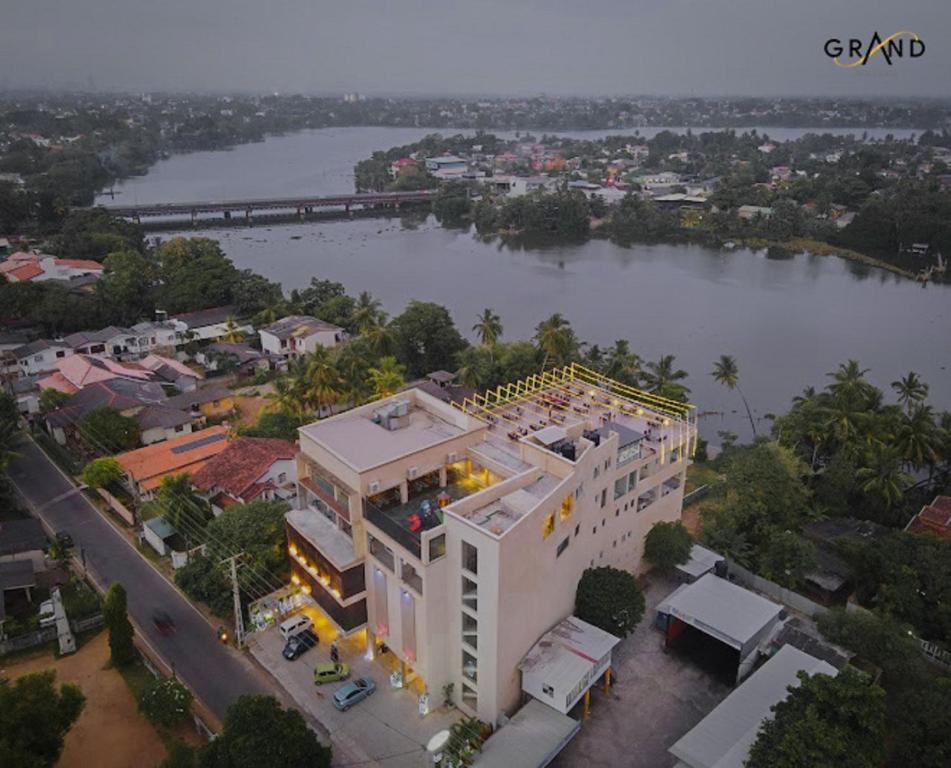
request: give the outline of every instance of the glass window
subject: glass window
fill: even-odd
[[[477,650],[478,646],[478,621],[466,612],[462,611],[462,641],[472,648]]]
[[[478,588],[476,583],[464,576],[462,578],[462,602],[464,606],[474,612],[478,612]]]
[[[474,546],[464,540],[462,543],[462,560],[463,568],[473,574],[478,574],[478,549]]]
[[[464,682],[462,686],[462,690],[461,697],[463,705],[464,705],[472,711],[476,711],[478,706],[478,699],[476,691]]]
[[[431,562],[440,558],[446,554],[446,534],[441,534],[430,539],[429,544],[429,561]]]
[[[570,538],[566,537],[563,541],[560,542],[557,548],[556,553],[556,557],[560,557],[560,556],[567,548],[569,544]]]
[[[468,679],[474,682],[477,682],[478,672],[477,661],[475,657],[463,648],[462,653],[462,671],[464,676]]]
[[[543,538],[547,538],[554,530],[554,513],[548,513],[545,517],[543,523]]]

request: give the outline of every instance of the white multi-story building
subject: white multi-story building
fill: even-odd
[[[300,429],[299,507],[286,518],[293,578],[342,632],[365,631],[368,654],[384,643],[401,661],[404,681],[416,675],[432,693],[453,682],[461,709],[491,724],[518,707],[521,690],[519,664],[539,638],[573,612],[577,583],[586,568],[605,565],[637,571],[641,565],[644,537],[654,522],[679,520],[688,458],[696,443],[696,416],[692,407],[635,390],[574,364],[450,406],[415,388]]]
[[[347,337],[344,329],[309,316],[293,315],[281,319],[260,330],[261,347],[263,352],[279,357],[287,358],[300,356],[315,351],[318,346],[331,348],[336,346]]]

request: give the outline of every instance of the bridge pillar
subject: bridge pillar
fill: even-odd
[[[345,211],[348,216],[352,218],[353,216],[353,212],[351,209],[350,203],[346,203],[345,206]]]
[[[297,209],[297,215],[298,219],[303,220],[304,216],[304,212],[303,214],[304,209],[300,206],[298,206]]]
[[[252,210],[251,208],[247,208],[245,214],[246,221],[248,225],[248,226],[252,226],[253,222],[252,221]]]
[[[226,220],[230,220],[231,218],[231,211],[226,210],[225,212],[224,210],[224,219]]]
[[[193,228],[196,226],[197,212],[194,210],[192,210],[190,215],[191,217],[191,225]]]

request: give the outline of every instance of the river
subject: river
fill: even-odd
[[[507,340],[530,337],[537,322],[557,311],[568,318],[582,340],[606,346],[623,337],[646,360],[672,353],[690,376],[686,382],[700,411],[717,413],[701,420],[703,433],[716,444],[718,430],[729,429],[748,439],[750,432],[739,396],[715,383],[709,373],[717,356],[730,353],[739,361],[740,383],[757,417],[785,411],[792,397],[808,385],[825,386],[826,373],[850,357],[870,369],[869,379],[890,394],[889,383],[913,369],[931,386],[930,401],[938,409],[951,409],[951,294],[947,285],[920,285],[892,274],[835,258],[802,255],[778,260],[748,250],[717,251],[695,246],[667,245],[620,247],[605,241],[528,250],[481,242],[469,233],[441,229],[431,218],[419,226],[407,226],[399,219],[358,219],[242,229],[189,230],[183,234],[215,237],[235,263],[280,281],[287,290],[305,285],[313,275],[342,282],[351,293],[369,290],[392,316],[412,298],[441,303],[450,309],[460,330],[471,339],[471,326],[484,306],[501,314]],[[192,153],[159,162],[148,174],[116,186],[117,202],[130,203],[334,193],[353,190],[352,165],[377,149],[413,142],[429,131],[391,128],[348,128],[301,132],[221,152]],[[807,132],[799,129],[760,129],[778,140]],[[869,134],[904,136],[913,132],[881,130]],[[658,129],[640,129],[640,136],[651,136]],[[571,135],[596,136],[615,132],[588,132]]]

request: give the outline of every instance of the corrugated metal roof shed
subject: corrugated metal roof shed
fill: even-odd
[[[782,648],[705,718],[671,747],[668,751],[689,768],[742,768],[762,723],[768,716],[773,705],[786,698],[788,685],[798,685],[797,672],[804,671],[811,675],[819,673],[835,676],[838,672],[834,667],[787,644]]]
[[[489,738],[474,763],[479,768],[540,768],[549,764],[579,730],[580,722],[560,713],[536,700],[532,699],[516,713],[510,721]]]

